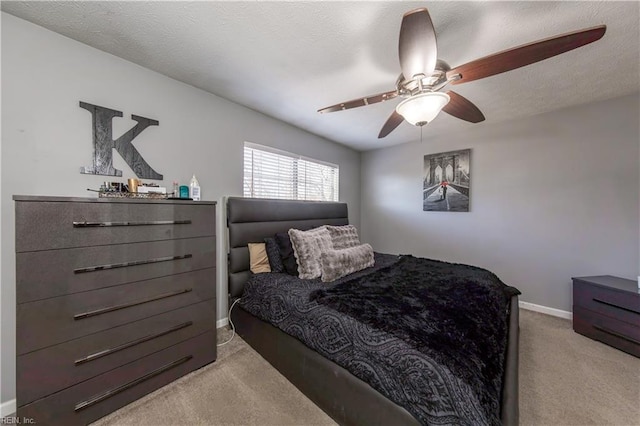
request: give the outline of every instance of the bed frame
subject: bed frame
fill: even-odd
[[[238,334],[301,391],[340,425],[418,425],[418,421],[406,410],[385,397],[366,383],[353,375],[345,369],[320,355],[295,338],[266,322],[259,319],[237,305],[232,309],[231,318]],[[227,201],[227,216],[229,251],[229,262],[228,267],[230,303],[242,295],[244,285],[250,277],[248,242],[262,242],[264,238],[292,228],[305,230],[325,224],[336,225],[348,225],[348,212],[346,203],[297,201],[230,197]],[[519,332],[518,297],[513,296],[510,307],[508,343],[501,401],[501,420],[504,425],[518,425],[519,418],[518,403],[518,356]]]

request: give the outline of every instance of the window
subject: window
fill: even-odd
[[[244,179],[243,192],[245,197],[324,201],[338,201],[339,169],[337,165],[306,158],[298,155],[251,143],[245,141],[244,150]]]

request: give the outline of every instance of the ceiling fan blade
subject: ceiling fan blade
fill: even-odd
[[[520,46],[481,58],[455,68],[447,72],[448,79],[457,74],[461,74],[461,79],[451,82],[457,84],[473,81],[522,67],[569,51],[598,40],[603,36],[606,30],[606,26],[602,25],[549,38]]]
[[[397,90],[393,90],[395,91],[386,92],[357,99],[341,103],[320,109],[317,111],[320,113],[332,112],[344,110],[359,107],[376,103],[392,99],[398,96]]]
[[[389,134],[403,122],[404,118],[394,110],[393,112],[384,125],[379,133],[378,138],[384,138]]]
[[[446,92],[450,98],[449,103],[441,110],[457,118],[473,123],[477,123],[485,120],[485,118],[481,111],[469,100],[453,91]]]
[[[423,74],[429,77],[435,68],[437,59],[437,47],[435,30],[429,14],[426,8],[420,8],[404,14],[401,26],[399,40],[399,57],[402,73],[406,78],[411,79],[418,74]]]

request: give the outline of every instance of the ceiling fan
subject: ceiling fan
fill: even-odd
[[[405,13],[402,20],[399,38],[399,58],[402,71],[396,82],[397,89],[341,103],[317,110],[321,113],[339,111],[372,104],[400,97],[405,98],[395,109],[380,131],[378,138],[386,137],[405,120],[414,125],[422,126],[432,121],[441,110],[457,118],[474,123],[484,121],[485,117],[479,109],[470,101],[453,91],[441,92],[443,88],[449,84],[460,84],[480,79],[522,67],[569,51],[598,40],[603,37],[607,27],[603,25],[577,31],[545,39],[506,50],[478,59],[452,69],[446,62],[437,58],[436,34],[431,18],[426,8],[420,8]]]

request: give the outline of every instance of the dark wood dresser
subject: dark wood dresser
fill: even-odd
[[[17,385],[17,416],[34,419],[37,424],[87,424],[216,359],[216,277],[215,202],[125,199],[14,196],[16,213]]]
[[[590,277],[573,277],[573,327],[576,332],[605,343],[640,358],[640,293],[636,281],[610,276],[592,276]]]

